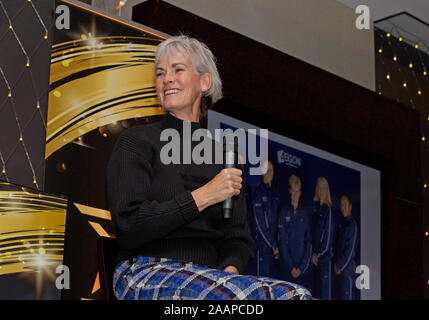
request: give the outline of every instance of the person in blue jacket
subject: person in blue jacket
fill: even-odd
[[[358,240],[358,231],[357,224],[352,215],[352,204],[349,195],[342,195],[340,200],[341,202],[341,211],[344,218],[339,226],[334,261],[335,261],[334,270],[339,279],[340,299],[343,300],[353,300],[353,290],[356,266],[355,261],[355,257]]]
[[[256,230],[255,238],[256,248],[256,272],[258,276],[269,276],[274,263],[274,259],[279,259],[279,253],[278,247],[276,239],[278,216],[279,195],[275,188],[271,186],[274,175],[274,170],[272,162],[269,160],[264,163],[264,174],[260,185],[255,190],[253,198],[253,211]]]
[[[289,185],[290,203],[283,207],[279,212],[278,235],[279,252],[282,269],[286,272],[284,280],[296,283],[304,286],[303,274],[306,272],[309,266],[312,252],[311,233],[311,226],[309,217],[303,208],[299,205],[301,194],[301,188],[302,184],[300,178],[293,174],[289,179]]]
[[[254,241],[256,238],[257,230],[256,228],[255,221],[253,213],[253,206],[252,195],[249,184],[245,182],[244,190],[244,194],[246,199],[247,213],[246,217],[248,226],[249,226],[249,231],[252,238]],[[246,269],[245,274],[249,274],[256,275],[257,273],[257,263],[256,254],[255,252],[254,258],[250,261],[249,262]]]
[[[324,299],[332,299],[332,281],[331,277],[332,269],[333,244],[334,228],[333,214],[331,209],[332,205],[328,181],[323,177],[319,177],[317,180],[315,195],[313,200],[315,201],[315,209],[313,215],[313,225],[312,236],[313,247],[312,262],[315,267],[315,277],[316,287],[319,291],[319,298]]]

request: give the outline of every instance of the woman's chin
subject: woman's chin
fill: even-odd
[[[163,107],[166,112],[172,112],[177,111],[183,109],[183,107],[179,105],[170,103],[166,103]]]

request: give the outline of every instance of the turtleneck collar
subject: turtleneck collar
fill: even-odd
[[[197,129],[201,128],[201,124],[199,122],[195,122],[183,120],[176,117],[170,113],[167,113],[163,119],[162,122],[164,128],[173,128],[179,131],[180,132],[182,132],[183,128],[183,124],[186,122],[191,124],[191,130],[192,132]]]

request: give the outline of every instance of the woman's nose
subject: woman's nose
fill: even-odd
[[[164,82],[169,83],[169,82],[173,82],[174,80],[174,76],[173,72],[169,71],[167,71],[164,78]]]

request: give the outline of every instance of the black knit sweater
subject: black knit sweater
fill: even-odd
[[[117,141],[108,166],[108,195],[112,219],[116,235],[121,248],[117,262],[140,255],[154,257],[176,258],[181,260],[205,265],[211,268],[222,269],[228,265],[235,265],[241,274],[249,261],[253,256],[254,243],[249,233],[246,221],[246,204],[242,191],[235,201],[232,219],[229,223],[225,222],[222,215],[222,203],[210,206],[199,212],[191,192],[211,180],[224,167],[219,164],[170,164],[166,165],[161,162],[160,156],[161,148],[168,142],[160,141],[161,131],[168,128],[176,129],[180,134],[180,151],[183,159],[183,142],[189,142],[187,136],[183,137],[183,121],[167,113],[164,119],[156,123],[132,127],[124,132]],[[200,127],[199,123],[191,122],[191,131],[193,132]],[[192,149],[200,142],[191,142]],[[212,147],[220,145],[212,141]]]

